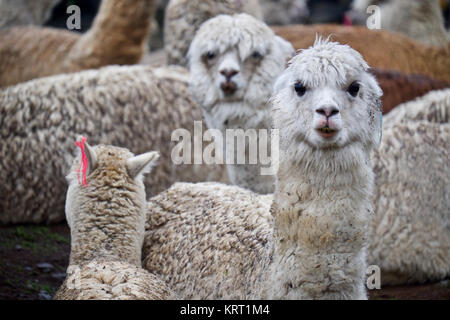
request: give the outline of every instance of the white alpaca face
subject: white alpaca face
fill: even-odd
[[[290,43],[274,35],[270,28],[262,22],[246,14],[240,14],[232,16],[221,15],[209,20],[202,25],[192,43],[188,54],[190,67],[190,89],[194,98],[202,107],[204,112],[214,112],[215,107],[219,108],[221,104],[243,103],[258,108],[266,104],[272,93],[273,84],[276,78],[283,70],[287,59],[293,56],[294,50]],[[221,113],[223,118],[219,119],[214,127],[217,128],[230,117],[236,116],[243,111],[230,108]]]
[[[224,53],[220,55],[214,52],[209,52],[204,55],[203,61],[206,67],[212,75],[213,85],[215,87],[219,101],[232,101],[241,100],[244,98],[251,76],[260,63],[263,57],[262,54],[255,50],[251,57],[244,57],[242,60],[239,54],[238,49],[234,47],[235,48],[230,48]]]
[[[289,144],[295,141],[303,141],[314,148],[342,147],[357,142],[369,147],[377,144],[380,136],[380,126],[381,108],[380,99],[382,92],[373,76],[367,72],[368,66],[359,53],[349,47],[325,41],[318,41],[314,47],[303,51],[291,61],[289,66],[276,82],[275,89],[277,93],[274,99],[274,127],[280,129],[281,137],[286,136]]]

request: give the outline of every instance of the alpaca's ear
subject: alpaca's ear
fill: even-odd
[[[95,170],[97,163],[97,159],[96,154],[93,148],[86,142],[85,143],[85,152],[88,162],[86,173],[88,175],[94,170]]]
[[[276,36],[275,42],[280,49],[286,60],[286,66],[290,60],[295,56],[296,52],[294,48],[290,42],[286,40],[279,36]]]
[[[148,152],[128,159],[126,164],[130,177],[134,179],[141,174],[150,172],[152,167],[157,164],[155,163],[159,157],[159,152]]]
[[[378,100],[379,99],[383,96],[383,91],[380,86],[375,76],[369,73],[367,73],[363,76],[363,80],[366,85],[375,96]]]
[[[373,109],[378,115],[373,119],[374,123],[373,124],[375,132],[374,131],[375,142],[375,146],[379,146],[381,142],[382,136],[382,104],[381,97],[383,96],[383,92],[375,77],[367,72],[363,78],[363,82],[367,87],[371,94],[370,95],[373,100]]]

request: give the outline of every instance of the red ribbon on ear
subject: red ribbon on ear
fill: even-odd
[[[81,156],[82,154],[80,168],[81,169],[77,170],[79,183],[83,186],[88,186],[87,182],[86,175],[88,164],[88,159],[85,152],[85,145],[86,137],[82,137],[80,142],[76,141],[75,144],[77,146],[81,149]],[[82,174],[80,179],[80,173]]]

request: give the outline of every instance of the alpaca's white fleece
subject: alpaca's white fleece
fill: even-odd
[[[53,299],[57,300],[157,300],[174,299],[176,298],[163,282],[156,276],[143,269],[131,264],[119,261],[99,261],[95,260],[79,268],[77,272],[79,289],[69,289],[70,285],[75,285],[75,279],[67,278]]]
[[[430,92],[420,97],[400,105],[395,108],[387,115],[383,118],[383,130],[401,124],[407,124],[416,121],[426,121],[437,124],[450,124],[450,89],[443,89]]]
[[[389,113],[384,120],[382,141],[379,149],[373,151],[372,155],[376,181],[376,186],[373,199],[375,208],[368,259],[369,263],[379,265],[382,273],[382,285],[389,284],[412,283],[441,280],[450,276],[450,170],[448,163],[450,156],[450,126],[449,122],[450,106],[450,89],[430,93],[422,97],[399,106]]]
[[[214,183],[200,183],[196,184],[176,183],[172,187],[149,200],[147,212],[146,234],[143,249],[143,268],[159,276],[183,299],[242,299],[254,295],[253,284],[258,283],[263,269],[263,262],[269,250],[269,240],[272,235],[270,208],[273,195],[262,196],[241,188]]]
[[[136,154],[151,150],[160,150],[162,160],[147,183],[147,194],[152,195],[163,190],[176,181],[221,181],[221,175],[224,171],[218,165],[174,165],[171,160],[171,151],[177,142],[171,142],[172,131],[179,128],[185,128],[192,134],[194,121],[202,119],[201,111],[190,97],[186,80],[187,70],[171,67],[158,69],[142,66],[112,67],[38,79],[0,90],[0,133],[2,141],[0,145],[0,177],[3,182],[0,186],[0,223],[48,223],[60,221],[64,218],[64,191],[66,184],[64,177],[69,164],[75,140],[80,135],[88,136],[93,144],[102,143],[126,146]]]
[[[148,201],[148,214],[143,254],[145,268],[160,276],[183,298],[266,299],[365,299],[366,248],[369,240],[369,225],[373,210],[370,201],[373,185],[373,174],[369,157],[370,150],[378,143],[381,111],[379,100],[381,91],[361,56],[349,47],[320,40],[313,47],[304,51],[294,58],[277,82],[272,111],[273,127],[281,131],[280,164],[274,196],[264,196],[236,187],[213,184],[176,184]],[[338,134],[332,139],[320,139],[312,126],[316,122],[315,109],[321,105],[323,96],[339,104],[340,114],[332,119],[342,125]],[[355,97],[347,92],[348,85],[357,79],[362,87]],[[308,93],[302,96],[296,94],[294,88],[295,81],[307,85]],[[304,71],[309,68],[322,71],[312,74]]]

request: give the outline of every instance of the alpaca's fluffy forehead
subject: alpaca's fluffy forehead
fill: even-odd
[[[94,147],[94,149],[96,154],[97,160],[98,165],[122,162],[134,156],[128,149],[112,146],[102,145],[98,145]]]
[[[367,71],[369,67],[362,57],[358,52],[347,45],[342,45],[338,43],[320,39],[316,41],[313,47],[303,50],[291,60],[286,72],[292,76],[291,82],[301,81],[308,86],[315,87],[321,85],[333,85],[340,86],[345,85],[352,81],[357,80],[358,76]]]
[[[135,155],[127,149],[113,146],[105,145],[97,145],[90,147],[94,150],[96,158],[96,163],[97,167],[109,167],[113,166],[116,168],[125,167],[125,161]],[[68,175],[67,174],[67,179],[77,179],[77,174],[74,173],[79,169],[80,165],[81,155],[81,150],[77,148],[77,154],[73,161],[72,169]]]
[[[232,15],[219,15],[205,22],[198,31],[191,45],[189,52],[190,57],[197,59],[209,51],[213,51],[221,54],[231,48],[238,47],[240,58],[244,59],[257,49],[262,54],[266,54],[270,47],[272,41],[275,37],[274,32],[264,23],[249,15],[243,13]]]

